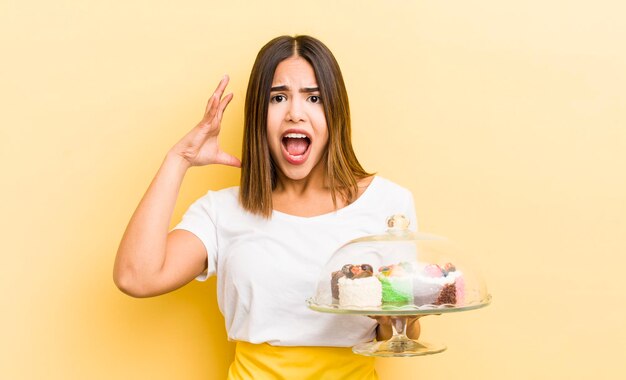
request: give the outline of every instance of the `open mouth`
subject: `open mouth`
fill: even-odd
[[[302,133],[296,133],[292,132],[284,135],[282,139],[283,152],[287,161],[293,164],[299,164],[303,162],[306,158],[308,154],[311,143],[311,139],[306,135]]]

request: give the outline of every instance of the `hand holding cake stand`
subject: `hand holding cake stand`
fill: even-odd
[[[373,317],[384,316],[390,317],[393,335],[389,340],[362,343],[353,347],[354,353],[371,356],[395,357],[428,355],[441,352],[446,349],[445,345],[412,340],[407,335],[407,321],[412,318],[472,310],[487,306],[492,300],[481,277],[467,265],[462,264],[451,243],[446,239],[433,235],[411,232],[408,228],[408,219],[401,215],[393,215],[387,221],[388,229],[385,234],[368,236],[350,241],[335,252],[322,271],[315,295],[307,300],[308,308],[320,312],[369,316]]]

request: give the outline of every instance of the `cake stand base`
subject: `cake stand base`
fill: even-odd
[[[352,349],[354,353],[367,356],[388,357],[400,357],[421,356],[439,353],[445,351],[447,346],[438,344],[433,344],[422,342],[418,342],[410,339],[402,340],[395,340],[393,338],[387,341],[362,343],[355,346]]]
[[[372,342],[359,344],[353,347],[353,352],[357,354],[368,356],[389,357],[396,357],[419,356],[440,353],[446,349],[445,345],[420,342],[408,338],[407,333],[407,316],[394,316],[390,318],[393,335],[389,340],[378,342]],[[416,316],[418,319],[422,316]]]

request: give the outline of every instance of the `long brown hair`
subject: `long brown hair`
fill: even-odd
[[[239,199],[245,210],[269,218],[272,212],[272,190],[276,187],[277,169],[271,157],[267,141],[267,117],[272,82],[276,68],[280,62],[294,56],[302,57],[313,67],[323,104],[329,135],[326,156],[326,176],[334,205],[337,206],[337,192],[348,203],[354,202],[358,194],[357,180],[369,176],[358,161],[351,144],[351,126],[348,96],[339,66],[330,50],[320,41],[310,36],[303,35],[295,37],[280,36],[267,43],[259,52],[253,66],[246,94],[241,180]]]

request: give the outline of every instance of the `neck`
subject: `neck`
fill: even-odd
[[[343,203],[338,205],[334,204],[326,179],[325,170],[321,170],[313,169],[305,178],[299,179],[288,178],[284,174],[280,173],[277,177],[277,184],[272,194],[273,210],[297,216],[306,217],[312,217],[328,213],[334,210],[338,207],[343,207]]]
[[[300,179],[293,179],[286,176],[279,171],[277,174],[277,181],[275,189],[273,191],[274,194],[286,194],[302,196],[312,192],[326,191],[329,190],[326,181],[325,169],[321,165],[313,169],[306,177]]]

